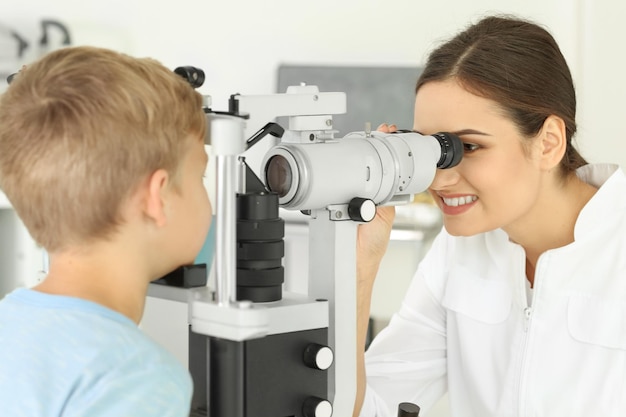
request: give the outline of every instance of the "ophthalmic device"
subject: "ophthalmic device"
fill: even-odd
[[[351,417],[356,393],[356,242],[358,225],[374,219],[377,206],[406,203],[429,186],[437,170],[456,166],[464,153],[459,138],[446,132],[425,136],[408,130],[391,134],[369,130],[351,133],[342,138],[334,138],[332,115],[346,112],[346,94],[320,92],[316,86],[290,86],[286,93],[254,96],[231,95],[228,112],[216,112],[204,103],[209,126],[206,143],[211,145],[216,167],[215,231],[215,288],[203,285],[189,290],[189,368],[194,381],[192,415],[215,417]],[[283,291],[284,222],[279,215],[279,207],[308,214],[309,242],[309,270],[300,272],[307,276],[308,290],[305,295]],[[192,67],[179,67],[175,71],[197,88],[204,82],[204,72]],[[191,266],[176,273],[182,280],[165,279],[161,282],[191,287],[184,275],[199,276]],[[417,416],[418,408],[403,403],[398,411],[404,416]],[[289,121],[286,130],[270,120],[285,116]],[[267,146],[259,156],[251,151],[264,141]]]

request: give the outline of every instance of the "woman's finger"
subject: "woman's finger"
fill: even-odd
[[[377,130],[386,133],[392,133],[396,131],[397,131],[397,127],[395,124],[391,124],[383,123],[378,126]]]

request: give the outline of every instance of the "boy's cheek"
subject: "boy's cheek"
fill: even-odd
[[[212,216],[210,227],[204,243],[194,262],[196,264],[206,264],[208,272],[210,269],[213,261],[215,250],[215,215]]]

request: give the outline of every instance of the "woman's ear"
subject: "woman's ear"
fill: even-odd
[[[554,115],[550,115],[546,119],[540,132],[541,160],[541,167],[547,171],[557,167],[560,163],[565,153],[567,145],[566,128],[563,119]]]
[[[154,172],[149,176],[146,184],[144,206],[144,213],[149,219],[153,220],[156,225],[160,227],[166,224],[167,220],[165,205],[165,199],[170,180],[168,172],[162,168]]]

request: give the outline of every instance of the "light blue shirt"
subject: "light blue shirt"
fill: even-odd
[[[135,323],[125,316],[95,303],[72,297],[50,295],[27,289],[17,289],[0,301],[0,416],[57,417],[96,417],[113,416],[118,417],[189,416],[192,382],[188,371],[169,353],[141,332]]]

